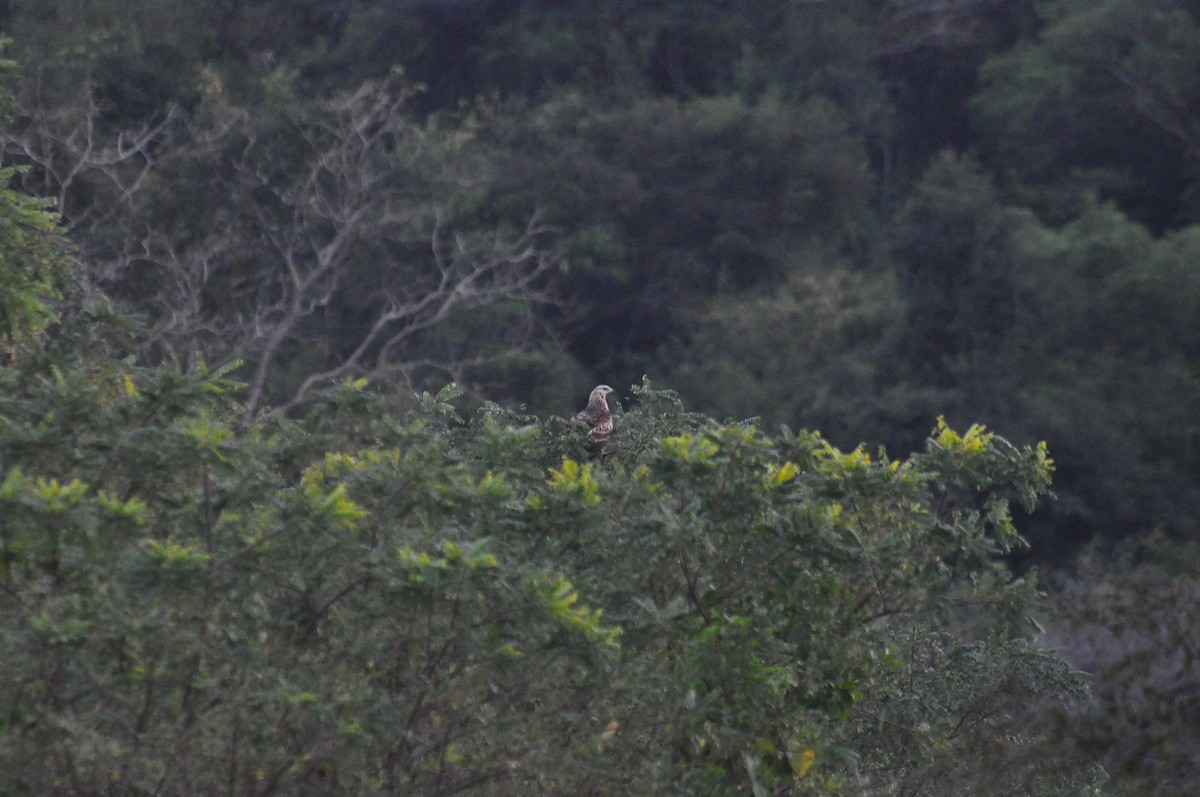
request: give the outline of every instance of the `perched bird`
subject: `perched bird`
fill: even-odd
[[[586,423],[590,428],[588,435],[590,451],[593,457],[600,455],[613,430],[613,417],[605,399],[614,390],[606,385],[599,385],[591,392],[586,408],[577,414],[577,419]]]

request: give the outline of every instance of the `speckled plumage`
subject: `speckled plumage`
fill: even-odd
[[[598,385],[590,394],[587,406],[576,416],[578,420],[585,422],[590,427],[588,435],[589,445],[593,456],[598,456],[607,442],[613,430],[613,419],[606,398],[609,393],[614,392],[612,388],[606,385]]]

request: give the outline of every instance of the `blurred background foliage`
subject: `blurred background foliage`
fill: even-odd
[[[1071,615],[1079,601],[1141,606],[1160,620],[1191,598],[1196,557],[1176,551],[1170,574],[1152,552],[1200,540],[1200,4],[1186,0],[762,0],[596,4],[579,0],[2,0],[0,23],[15,70],[3,165],[14,192],[5,212],[29,257],[53,266],[43,286],[8,268],[3,309],[37,340],[53,333],[54,306],[103,294],[141,325],[120,351],[142,367],[239,363],[250,388],[244,419],[330,400],[324,391],[348,376],[422,392],[456,379],[471,409],[490,399],[532,414],[569,414],[597,381],[628,386],[645,374],[678,390],[688,407],[717,417],[820,430],[837,445],[920,451],[934,419],[987,424],[1021,445],[1047,440],[1056,462],[1055,500],[1018,524],[1032,545],[1015,563],[1067,566],[1086,548],[1085,574],[1051,581],[1053,614],[1067,625],[1098,622],[1103,614]],[[1184,759],[1162,750],[1106,761],[1144,786]],[[1185,719],[1196,676],[1187,672],[1153,726],[1166,735]],[[1123,685],[1122,699],[1093,704],[1098,735],[1117,710],[1133,717],[1143,685]],[[1114,648],[1071,661],[1126,678]],[[59,213],[69,240],[46,242],[35,233],[47,210]],[[1159,779],[1163,793],[1186,793],[1193,780]],[[66,257],[83,265],[76,279],[61,278]],[[1138,645],[1176,644],[1150,634]]]
[[[1017,440],[1052,440],[1059,464],[1056,507],[1030,527],[1042,556],[1065,557],[1094,534],[1113,539],[1158,527],[1189,539],[1197,533],[1200,436],[1194,212],[1200,87],[1197,10],[1187,2],[860,2],[638,3],[529,2],[200,0],[189,4],[7,1],[0,14],[21,72],[22,118],[9,136],[10,162],[32,166],[21,182],[32,193],[55,197],[95,279],[159,331],[147,357],[193,353],[212,362],[266,357],[245,332],[262,302],[278,297],[278,254],[262,244],[282,218],[254,219],[246,204],[288,199],[337,138],[311,134],[336,119],[337,103],[371,81],[394,93],[397,155],[382,153],[406,217],[339,260],[337,284],[313,285],[312,309],[274,352],[265,397],[285,405],[308,375],[341,368],[385,305],[373,281],[410,280],[427,268],[434,226],[459,239],[522,229],[535,214],[562,263],[538,285],[539,301],[498,304],[422,333],[383,360],[417,389],[447,377],[535,411],[564,411],[592,382],[632,383],[645,373],[677,385],[690,404],[703,411],[825,429],[834,441],[912,450],[939,413],[963,423],[987,419]],[[305,217],[299,221],[325,245],[343,220]],[[371,351],[347,370],[379,371],[382,352]]]

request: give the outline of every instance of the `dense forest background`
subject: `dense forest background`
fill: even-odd
[[[451,380],[465,389],[464,414],[497,404],[532,416],[570,415],[599,381],[618,387],[613,406],[632,411],[643,375],[676,391],[690,410],[735,422],[754,417],[762,429],[819,429],[834,445],[902,456],[921,450],[940,416],[956,429],[983,423],[1020,447],[1046,441],[1055,464],[1054,499],[1015,519],[1029,545],[1003,551],[1019,570],[1050,564],[1046,641],[1097,678],[1102,700],[1074,716],[1072,728],[1109,768],[1186,792],[1196,781],[1196,756],[1176,732],[1197,717],[1197,555],[1200,514],[1200,4],[1183,0],[715,0],[706,3],[555,0],[0,0],[0,25],[16,68],[3,155],[14,190],[49,201],[81,269],[72,302],[103,295],[129,327],[122,355],[139,368],[232,368],[242,426],[303,416],[361,377],[408,410]]]
[[[10,162],[31,164],[24,187],[54,197],[94,279],[154,330],[140,355],[202,357],[214,365],[241,358],[254,370],[252,408],[289,406],[323,383],[364,372],[422,389],[453,379],[495,400],[565,413],[597,381],[628,386],[648,374],[706,413],[823,430],[832,441],[914,451],[938,414],[958,424],[985,421],[1015,440],[1054,443],[1059,501],[1027,525],[1040,556],[1062,561],[1094,535],[1113,540],[1155,529],[1194,539],[1200,520],[1200,273],[1197,269],[1200,70],[1196,8],[1188,2],[869,2],[607,3],[200,0],[189,2],[4,2],[0,19],[22,68],[24,119],[6,143]],[[428,278],[437,257],[475,275],[474,290],[452,296]]]

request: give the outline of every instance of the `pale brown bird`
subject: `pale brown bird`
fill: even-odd
[[[606,385],[599,385],[591,392],[586,408],[577,414],[577,419],[586,423],[590,427],[588,435],[590,453],[595,457],[600,455],[613,430],[613,417],[605,399],[614,390]]]

